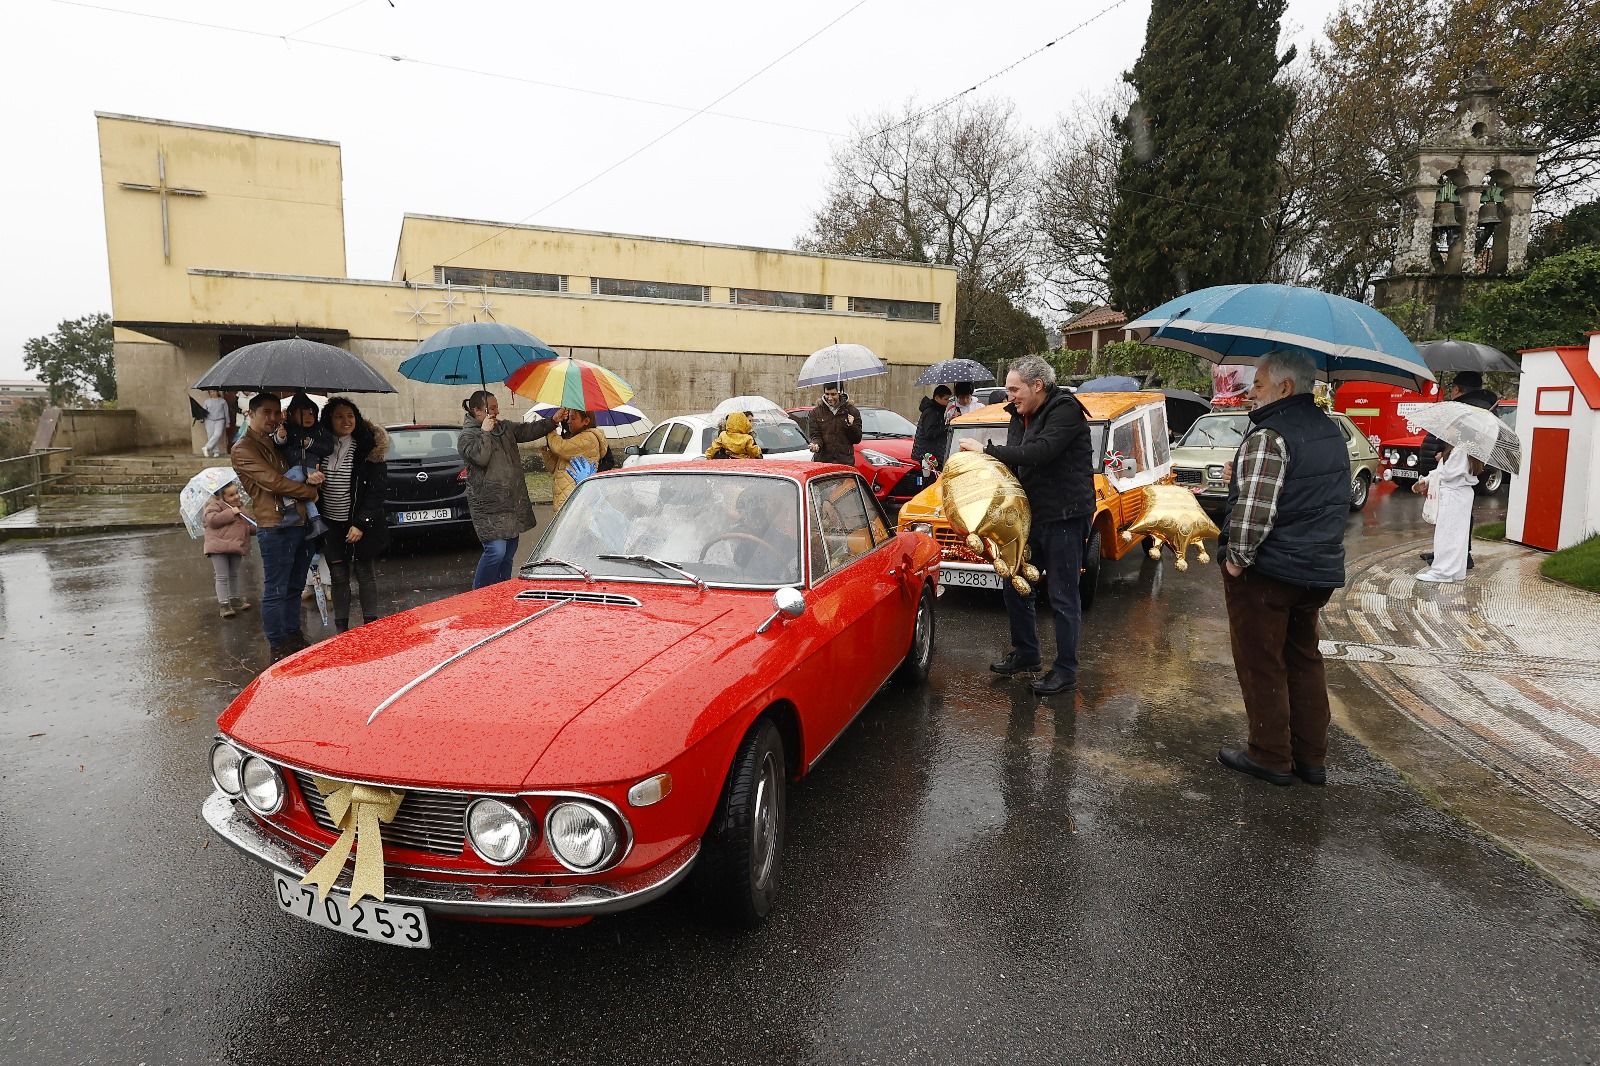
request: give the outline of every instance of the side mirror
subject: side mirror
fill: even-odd
[[[625,448],[623,453],[625,457],[633,457],[642,454],[641,449],[639,445],[630,445]]]
[[[765,634],[780,617],[796,618],[804,613],[806,605],[804,595],[797,587],[781,587],[774,594],[773,600],[775,611],[756,630],[757,634]]]

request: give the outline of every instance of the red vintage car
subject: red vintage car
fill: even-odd
[[[779,884],[788,783],[803,777],[893,674],[920,683],[931,667],[939,551],[931,536],[895,531],[857,473],[847,467],[756,461],[719,461],[617,471],[588,478],[554,519],[518,578],[381,619],[285,659],[256,678],[222,714],[210,757],[214,791],[202,806],[205,819],[223,838],[268,868],[277,906],[320,925],[396,945],[428,946],[438,917],[565,925],[648,902],[693,875],[719,913],[748,926],[766,917]],[[382,866],[375,899],[350,892],[345,854],[353,838],[356,881],[364,861]],[[326,894],[300,882],[329,851]]]

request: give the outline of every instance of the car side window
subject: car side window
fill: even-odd
[[[1134,477],[1145,468],[1143,443],[1139,428],[1139,422],[1136,418],[1120,422],[1113,427],[1110,451],[1116,453],[1122,463],[1120,469],[1109,471],[1114,475],[1123,480]]]
[[[1148,434],[1151,445],[1151,467],[1158,467],[1170,462],[1170,438],[1165,405],[1150,405],[1145,408],[1148,421],[1147,426]]]
[[[681,454],[687,450],[693,435],[691,428],[683,423],[675,423],[671,427],[667,437],[664,451],[671,454]]]
[[[875,544],[882,544],[894,535],[878,499],[862,485],[858,485],[858,491],[862,494],[867,515],[868,522]]]
[[[649,455],[659,454],[664,451],[666,437],[671,427],[666,424],[661,424],[651,433],[640,449],[640,454]]]
[[[827,574],[870,552],[875,545],[871,524],[856,478],[837,477],[813,481],[809,487],[812,515],[811,550],[811,579],[813,584]]]
[[[701,434],[701,441],[697,450],[702,454],[710,449],[717,433],[716,427],[706,427]]]

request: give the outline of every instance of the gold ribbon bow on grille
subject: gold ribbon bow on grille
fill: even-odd
[[[356,863],[351,882],[350,904],[354,905],[365,895],[380,901],[385,899],[384,884],[385,880],[381,824],[392,821],[405,794],[400,791],[373,786],[312,777],[314,784],[324,797],[327,811],[341,835],[318,862],[302,877],[300,884],[318,885],[320,898],[325,900],[329,890],[333,887],[353,849],[356,853]]]

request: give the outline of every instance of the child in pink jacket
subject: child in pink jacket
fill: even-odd
[[[256,532],[256,523],[244,513],[238,482],[230,482],[214,495],[202,512],[204,531],[204,553],[213,563],[216,593],[222,618],[234,618],[239,611],[248,610],[253,606],[242,598],[240,571],[242,561],[249,551],[250,537]]]

